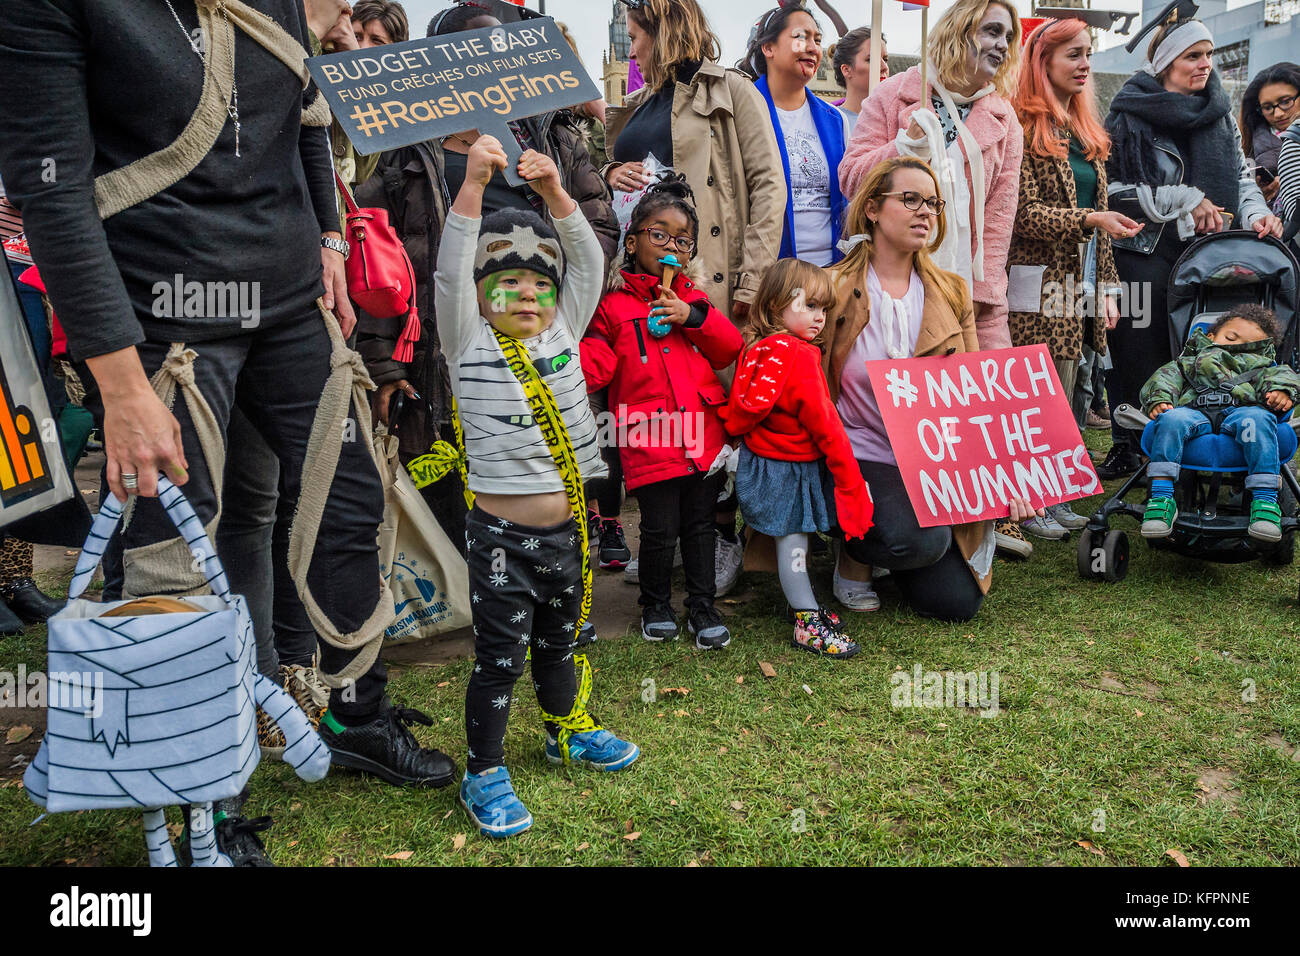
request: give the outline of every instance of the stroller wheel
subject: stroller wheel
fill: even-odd
[[[1101,579],[1104,556],[1097,547],[1096,543],[1099,537],[1090,529],[1085,527],[1081,531],[1076,553],[1078,573],[1085,580],[1096,580]]]
[[[1129,565],[1129,552],[1128,535],[1123,531],[1116,530],[1107,532],[1102,544],[1103,568],[1101,574],[1104,580],[1114,583],[1121,581],[1127,576]]]

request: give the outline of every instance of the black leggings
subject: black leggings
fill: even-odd
[[[845,539],[844,546],[850,557],[861,563],[889,569],[904,599],[919,616],[960,623],[972,619],[980,608],[984,595],[954,540],[950,527],[920,528],[899,470],[894,465],[859,460],[860,470],[869,487],[874,504],[874,525],[864,539]]]
[[[478,773],[504,763],[504,743],[512,694],[531,646],[532,675],[539,705],[545,712],[561,718],[571,712],[577,689],[573,652],[576,641],[575,625],[582,598],[581,549],[574,519],[550,528],[533,528],[498,519],[476,507],[468,513],[466,524],[468,563],[476,662],[467,688],[465,714],[469,772]],[[555,736],[557,728],[548,722],[547,730]]]
[[[671,578],[675,548],[680,539],[687,594],[685,603],[688,610],[713,606],[716,592],[714,510],[718,494],[724,479],[722,475],[707,476],[698,474],[642,485],[634,491],[640,507],[640,604],[644,607],[672,605]]]

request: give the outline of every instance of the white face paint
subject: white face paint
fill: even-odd
[[[999,4],[993,3],[988,8],[972,37],[972,51],[971,70],[974,80],[981,86],[991,81],[1006,59],[1013,32],[1011,16],[1007,9]]]

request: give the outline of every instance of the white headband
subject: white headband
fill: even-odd
[[[1181,23],[1167,34],[1157,48],[1153,59],[1145,63],[1141,69],[1153,76],[1157,76],[1169,66],[1184,52],[1198,42],[1205,41],[1214,42],[1212,34],[1200,20],[1188,20]]]

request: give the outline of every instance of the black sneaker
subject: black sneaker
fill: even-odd
[[[318,733],[331,751],[333,765],[372,773],[393,784],[444,787],[452,782],[457,768],[450,758],[436,749],[422,748],[407,726],[413,722],[432,727],[432,719],[418,710],[395,707],[386,701],[380,714],[370,722],[359,726],[334,729],[337,723],[329,714],[321,722]]]
[[[0,599],[23,621],[28,624],[43,623],[64,607],[64,602],[55,599],[42,592],[31,577],[25,577],[14,581],[0,589]]]
[[[595,643],[597,640],[597,634],[595,626],[591,621],[587,621],[580,630],[575,643],[575,647],[582,647],[586,645]]]
[[[272,817],[266,816],[251,819],[232,814],[223,817],[216,825],[216,841],[218,850],[228,856],[235,867],[271,867],[275,865],[267,856],[264,845],[256,833],[268,830],[272,825]],[[192,866],[188,823],[183,830],[180,842],[180,859],[184,866]]]
[[[723,648],[729,645],[731,636],[721,614],[713,604],[692,609],[688,618],[688,630],[695,639],[696,647],[703,650]]]
[[[626,567],[632,556],[626,542],[621,523],[615,519],[604,519],[600,524],[598,561],[600,568],[610,570],[620,570]]]
[[[1135,472],[1141,467],[1142,459],[1127,443],[1115,443],[1104,461],[1096,467],[1097,475],[1104,480],[1112,480],[1129,476]]]
[[[641,625],[642,635],[647,641],[658,642],[677,639],[679,635],[679,628],[674,612],[669,605],[652,605],[643,608]]]

